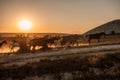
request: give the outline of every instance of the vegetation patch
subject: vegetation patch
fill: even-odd
[[[85,79],[94,80],[92,79],[102,80],[106,79],[113,80],[117,79],[116,80],[120,79],[119,77],[120,73],[120,62],[119,64],[120,58],[120,53],[115,53],[111,54],[99,54],[91,55],[83,56],[85,55],[79,56],[81,55],[76,56],[72,56],[62,59],[56,60],[44,59],[46,60],[41,60],[38,62],[34,62],[30,63],[30,62],[22,66],[13,65],[8,67],[2,66],[0,66],[0,76],[1,80],[5,80],[9,78],[12,78],[13,80],[17,79],[21,80],[26,78],[27,77],[32,77],[37,76],[39,77],[43,75],[54,75],[54,78],[56,75],[56,80],[62,80],[62,76],[65,75],[66,71],[67,73],[71,73],[73,78],[75,78],[72,80],[87,80]]]

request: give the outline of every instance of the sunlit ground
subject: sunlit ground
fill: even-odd
[[[0,54],[4,54],[2,53],[6,54],[4,53],[10,53],[17,52],[19,49],[19,47],[15,47],[14,50],[12,50],[8,47],[10,46],[5,46],[0,49]],[[79,46],[88,46],[90,44],[86,43],[83,43],[79,44]],[[55,45],[57,46],[52,45],[51,46],[47,46],[52,48],[53,48],[53,49],[57,47],[61,47],[61,45]],[[43,47],[39,46],[36,46],[36,48],[34,49],[38,50]],[[67,45],[66,44],[66,46],[67,46]],[[76,46],[76,45],[75,44],[75,46]],[[32,47],[31,48],[32,50]]]
[[[97,45],[97,46],[100,46],[100,45],[120,44],[120,36],[119,35],[115,35],[115,36],[106,36],[105,38],[100,39],[100,43],[97,42],[97,40],[93,40],[91,41],[91,44],[89,44],[87,40],[80,40],[79,45],[78,46],[75,45],[75,46],[73,46],[73,49],[74,47],[78,47],[80,48],[84,46],[86,47],[86,46],[96,46]],[[10,50],[9,44],[10,45],[10,42],[8,41],[8,44],[3,46],[2,48],[0,48],[0,54],[2,53],[3,54],[4,53],[5,54],[5,53],[13,53],[13,50],[12,51]],[[55,51],[56,49],[54,49],[54,48],[56,48],[56,47],[59,48],[56,50],[65,49],[66,47],[70,45],[66,45],[64,47],[61,47],[61,45],[59,44],[55,46],[53,44],[52,46],[47,46],[51,48],[53,48]],[[18,47],[14,48],[14,52],[15,52],[20,49]],[[40,46],[37,46],[36,49],[37,50],[41,48]],[[11,51],[11,52],[10,52]]]
[[[19,49],[19,47],[15,47],[14,50],[12,50],[8,47],[10,46],[5,46],[0,49],[0,54],[13,53],[17,52]],[[87,46],[85,47],[90,46],[103,45],[103,44],[107,45],[106,44],[110,45],[108,44],[113,44],[108,42],[104,43],[96,43],[98,42],[90,44],[86,43],[81,43],[77,45],[79,46],[75,45],[74,46],[73,48],[78,47],[84,47]],[[53,49],[58,48],[59,50],[60,46],[62,49],[61,45],[55,45],[57,46],[51,45],[52,46],[49,45],[47,46]],[[38,50],[43,47],[39,46],[36,46],[35,49]],[[69,45],[65,45],[63,49],[68,48]],[[116,44],[116,43],[115,42],[115,44]],[[117,44],[118,44],[118,43],[117,42]],[[31,48],[32,50],[32,47]]]
[[[13,52],[13,50],[12,50],[8,47],[2,47],[0,50],[0,54],[2,53],[6,54],[4,53],[7,53]],[[14,50],[14,52],[18,51],[19,49],[19,47],[15,47]]]

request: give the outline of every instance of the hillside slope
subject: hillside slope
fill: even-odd
[[[120,33],[120,19],[116,19],[118,20],[114,20],[99,26],[84,33],[84,35],[87,34],[92,34],[102,32],[106,32],[104,33],[109,34],[113,31],[116,33]]]

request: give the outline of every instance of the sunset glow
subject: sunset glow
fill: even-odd
[[[0,28],[1,28],[0,32],[10,32],[14,33],[21,32],[40,33],[67,33],[82,34],[96,27],[105,23],[116,19],[120,19],[120,8],[119,6],[120,0],[0,0],[0,23]]]
[[[19,22],[19,25],[20,29],[26,31],[31,29],[32,27],[32,23],[28,20],[23,20]]]

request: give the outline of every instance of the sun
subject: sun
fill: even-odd
[[[28,20],[23,20],[19,22],[19,25],[20,29],[24,30],[25,31],[26,31],[32,28],[32,23]]]

